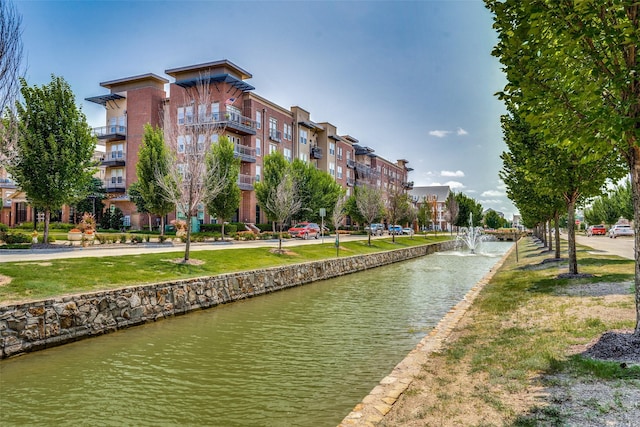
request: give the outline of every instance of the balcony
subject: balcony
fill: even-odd
[[[107,193],[124,193],[126,189],[126,186],[122,177],[112,177],[103,181],[104,188],[105,188]]]
[[[106,152],[104,156],[100,159],[101,163],[101,166],[111,167],[118,166],[125,166],[126,162],[126,152],[121,150],[119,151],[114,151]]]
[[[16,184],[15,183],[12,179],[6,178],[0,178],[0,188],[4,188],[11,189],[17,188]]]
[[[195,116],[186,116],[186,123],[179,123],[180,125],[184,124],[186,126],[210,126],[214,125],[218,127],[234,131],[243,135],[256,135],[256,121],[250,118],[235,112],[229,111],[223,111],[221,112],[215,112],[211,114]]]
[[[413,181],[409,181],[407,182],[403,182],[402,184],[403,188],[408,189],[413,189],[414,185],[414,183]]]
[[[346,178],[346,185],[352,187],[355,185],[355,181],[354,178]]]
[[[346,164],[348,168],[354,169],[355,167],[355,161],[350,159],[347,159]]]
[[[256,161],[256,151],[254,148],[243,145],[236,143],[234,146],[234,156],[244,162],[255,163]]]
[[[245,174],[239,174],[238,179],[238,185],[241,190],[250,191],[252,191],[254,188],[255,177]]]
[[[269,138],[275,142],[280,143],[282,142],[282,133],[283,132],[271,129],[269,131]]]
[[[126,140],[126,126],[122,125],[110,125],[106,126],[94,128],[92,132],[94,136],[101,140]]]
[[[323,156],[323,152],[321,147],[315,146],[313,147],[311,147],[310,153],[310,157],[313,159],[322,159]]]

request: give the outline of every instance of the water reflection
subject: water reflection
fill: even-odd
[[[422,258],[239,302],[4,361],[0,363],[2,397],[0,405],[0,425],[42,424],[71,425],[175,425],[252,426],[335,426],[419,341],[439,320],[497,261],[496,255],[505,251],[510,243],[491,243],[492,256],[466,256],[455,252],[441,253]]]

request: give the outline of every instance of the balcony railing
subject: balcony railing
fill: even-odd
[[[313,146],[315,147],[311,147],[310,156],[311,158],[318,159],[322,159],[323,155],[323,152],[321,147]]]
[[[125,193],[126,186],[123,177],[112,177],[104,180],[103,183],[107,193]]]
[[[234,153],[235,157],[239,158],[245,162],[256,163],[256,151],[254,148],[239,144],[235,142],[234,149]]]
[[[186,119],[185,126],[205,126],[215,125],[235,130],[246,135],[255,135],[257,126],[256,121],[248,117],[242,115],[236,112],[228,111],[223,111],[219,112],[215,112],[211,114],[190,116]]]
[[[93,135],[99,139],[110,140],[121,140],[126,139],[126,126],[122,125],[107,125],[109,126],[98,127],[93,129]]]
[[[106,152],[104,156],[101,159],[101,166],[124,166],[126,163],[126,153],[123,149],[118,151],[112,151]]]
[[[347,159],[346,163],[348,168],[354,169],[355,167],[355,161],[351,159]]]
[[[239,174],[238,179],[238,184],[240,189],[243,190],[250,191],[254,189],[255,177],[250,175],[244,174]]]
[[[353,187],[355,185],[355,181],[354,178],[346,178],[346,182],[347,186],[349,186]]]
[[[413,181],[409,181],[407,182],[403,182],[402,184],[405,189],[413,189],[414,185],[414,183]]]
[[[282,133],[283,132],[271,129],[269,131],[269,138],[274,141],[280,143],[282,142]]]

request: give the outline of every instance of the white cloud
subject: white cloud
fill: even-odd
[[[444,177],[464,177],[465,175],[463,171],[459,170],[455,171],[441,171],[440,175]]]
[[[456,130],[457,135],[461,136],[468,135],[468,132],[465,130],[461,128],[458,128],[457,132]]]
[[[442,138],[446,136],[451,133],[451,131],[439,130],[431,130],[433,131],[429,131],[429,135],[434,136],[440,138]]]
[[[481,197],[501,197],[505,196],[505,193],[497,190],[487,190],[489,191],[484,191],[481,195]]]
[[[489,204],[493,205],[502,204],[504,201],[496,199],[482,199],[478,201],[484,206],[485,205],[489,205]]]

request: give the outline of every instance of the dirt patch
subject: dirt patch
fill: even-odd
[[[268,252],[280,255],[295,256],[299,256],[299,254],[289,250],[285,249],[272,249]]]
[[[9,284],[12,280],[12,278],[7,276],[1,275],[0,276],[0,286],[4,286]]]
[[[199,265],[203,265],[205,262],[201,260],[194,259],[190,259],[186,261],[182,258],[176,258],[178,259],[162,260],[172,263],[176,264],[191,265],[195,265],[195,266]]]
[[[564,287],[556,291],[557,295],[577,296],[584,297],[590,296],[594,297],[612,295],[627,295],[631,294],[632,282],[600,282],[598,283],[576,284]]]

